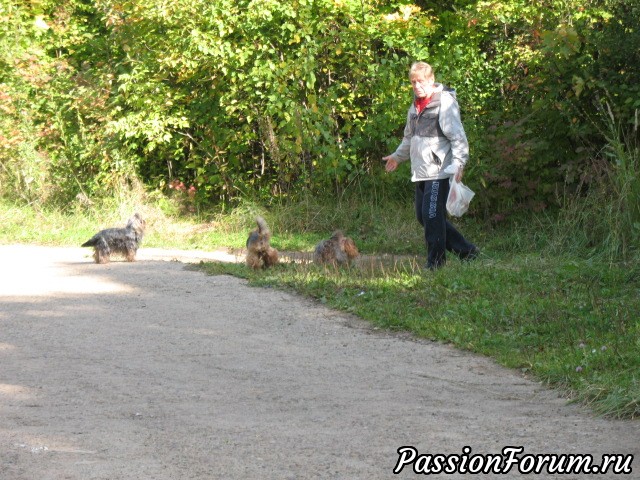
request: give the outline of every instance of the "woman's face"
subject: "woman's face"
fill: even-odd
[[[428,79],[424,77],[423,73],[418,73],[411,76],[410,80],[412,85],[415,96],[418,98],[430,97],[434,91],[434,78],[432,77]]]

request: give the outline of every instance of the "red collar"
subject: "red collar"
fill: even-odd
[[[429,104],[433,96],[430,97],[416,98],[415,103],[416,108],[418,114]]]

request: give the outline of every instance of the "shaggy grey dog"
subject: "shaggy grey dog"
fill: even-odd
[[[146,223],[139,213],[135,213],[128,221],[125,228],[111,228],[102,230],[97,233],[90,239],[81,245],[83,247],[94,247],[94,259],[96,263],[103,264],[109,262],[111,254],[119,254],[124,255],[127,261],[131,262],[135,261],[135,257],[140,244],[143,239]]]

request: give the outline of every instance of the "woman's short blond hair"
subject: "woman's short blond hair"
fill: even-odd
[[[420,61],[412,64],[409,71],[409,79],[416,75],[423,75],[425,79],[430,79],[434,78],[434,73],[432,68],[429,64],[425,62]]]

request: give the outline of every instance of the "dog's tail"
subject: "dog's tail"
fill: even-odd
[[[258,228],[259,233],[266,236],[270,235],[270,230],[264,218],[260,216],[258,216],[257,218],[256,216],[256,221]]]
[[[99,237],[96,235],[81,245],[81,247],[91,247],[96,245],[98,241]]]

